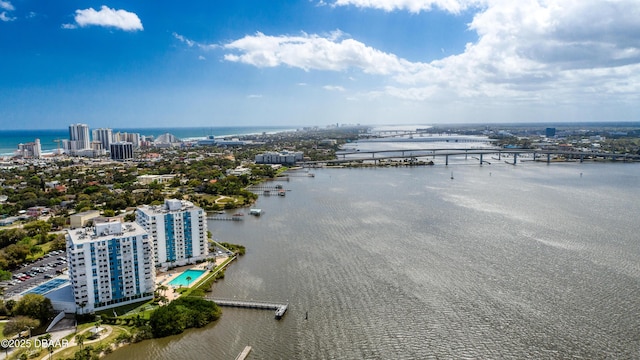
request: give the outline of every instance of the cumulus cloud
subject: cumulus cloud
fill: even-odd
[[[0,14],[0,21],[8,22],[16,20],[16,17],[11,17],[7,15],[7,12],[3,12],[1,13]]]
[[[398,55],[379,50],[338,31],[329,34],[267,35],[259,32],[222,45],[226,52],[223,59],[263,68],[283,66],[310,71],[356,71],[381,77],[381,87],[368,93],[372,96],[387,95],[393,97],[418,101],[456,98],[462,100],[476,99],[480,102],[487,99],[514,101],[543,102],[581,101],[605,94],[615,94],[616,101],[635,101],[640,89],[640,11],[640,2],[636,0],[607,0],[599,1],[553,0],[337,0],[330,5],[380,9],[386,11],[406,11],[415,13],[437,9],[455,14],[465,10],[474,11],[473,19],[467,27],[478,35],[478,41],[466,44],[465,50],[457,54],[444,53],[442,58],[429,62],[409,61]]]
[[[258,67],[274,67],[283,65],[306,70],[326,70],[341,71],[351,68],[359,68],[364,72],[370,74],[388,75],[404,71],[412,66],[408,61],[401,59],[394,55],[377,50],[351,38],[342,39],[342,32],[335,32],[324,37],[320,35],[311,35],[304,33],[298,36],[269,36],[259,32],[254,35],[244,37],[224,45],[223,48],[235,52],[225,54],[224,59],[228,61],[245,63]]]
[[[0,0],[0,9],[5,10],[7,11],[4,11],[0,12],[0,21],[7,22],[13,21],[16,20],[16,17],[11,17],[13,16],[8,15],[8,11],[12,11],[15,10],[14,6],[8,1],[6,1]]]
[[[117,28],[126,31],[134,31],[143,30],[143,27],[140,18],[134,13],[123,10],[115,10],[103,5],[98,12],[92,8],[80,10],[76,10],[74,19],[75,19],[77,26],[83,27],[90,26],[97,26]]]
[[[264,96],[260,94],[251,94],[246,97],[250,99],[258,98],[262,98]]]
[[[0,0],[0,9],[7,10],[7,11],[11,11],[15,10],[14,6],[8,1],[6,1]]]

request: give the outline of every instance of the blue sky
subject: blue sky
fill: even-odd
[[[639,121],[640,111],[640,0],[391,0],[207,1],[74,1],[0,0],[0,126],[4,129],[62,128],[79,121],[97,127],[225,126],[238,125],[321,125],[338,123],[395,124],[592,121]]]

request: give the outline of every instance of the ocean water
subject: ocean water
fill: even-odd
[[[120,132],[139,133],[146,136],[152,136],[156,137],[166,133],[170,133],[181,139],[203,138],[211,135],[216,136],[244,135],[249,134],[271,133],[292,130],[294,127],[280,127],[256,126],[254,127],[188,127],[166,128],[141,128],[113,129],[113,132]],[[43,152],[49,152],[58,148],[55,139],[69,139],[69,134],[68,129],[45,129],[41,130],[0,130],[0,155],[12,155],[14,151],[18,149],[18,144],[32,142],[39,137]]]
[[[640,163],[520,163],[515,166],[501,162],[480,166],[477,160],[463,157],[446,167],[437,158],[435,167],[312,169],[314,178],[303,172],[282,184],[287,196],[261,196],[254,207],[263,209],[260,217],[245,216],[242,222],[208,221],[208,226],[217,240],[246,245],[247,253],[227,269],[225,278],[214,284],[210,297],[286,302],[291,306],[282,320],[275,320],[273,311],[224,308],[222,319],[211,325],[166,338],[141,342],[116,351],[106,359],[231,359],[247,345],[252,346],[251,359],[640,359],[640,246],[638,242],[640,203]]]

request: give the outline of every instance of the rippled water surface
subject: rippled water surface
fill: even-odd
[[[261,218],[247,216],[243,222],[209,221],[209,226],[217,240],[247,245],[247,254],[227,270],[225,279],[214,285],[212,295],[216,297],[290,302],[290,309],[282,320],[276,322],[272,311],[223,308],[223,317],[215,324],[173,337],[143,342],[118,350],[107,359],[233,359],[247,345],[254,347],[249,359],[412,359],[445,358],[555,359],[562,358],[640,358],[640,164],[631,164],[495,164],[481,167],[471,159],[449,166],[364,169],[314,169],[315,177],[291,177],[289,182],[278,182],[289,190],[286,197],[261,197],[256,206],[264,210]]]

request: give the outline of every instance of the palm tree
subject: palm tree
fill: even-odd
[[[167,289],[168,291],[168,287],[165,285],[160,285],[159,287],[158,285],[158,290],[162,292],[163,296],[165,293]]]
[[[191,276],[187,276],[186,279],[188,283],[188,288],[191,280],[192,280]]]
[[[75,339],[78,345],[79,345],[82,351],[83,348],[83,344],[85,339],[85,335],[81,334],[77,334],[75,337]]]

